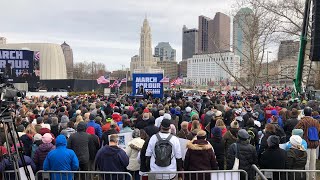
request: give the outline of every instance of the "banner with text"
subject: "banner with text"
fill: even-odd
[[[0,70],[3,74],[3,75],[7,80],[9,82],[16,83],[20,83],[34,81],[39,80],[40,76],[40,71],[39,64],[40,58],[40,54],[41,53],[27,50],[16,50],[0,49]]]
[[[134,73],[133,76],[132,85],[132,89],[133,95],[146,94],[149,92],[152,92],[153,96],[153,97],[162,98],[163,96],[163,83],[160,83],[160,82],[163,78],[163,74],[155,74],[157,73],[151,74],[144,73],[142,74],[138,74]]]

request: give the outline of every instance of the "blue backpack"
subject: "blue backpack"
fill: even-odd
[[[311,141],[319,141],[319,133],[316,127],[314,126],[310,127],[308,129],[308,139]]]

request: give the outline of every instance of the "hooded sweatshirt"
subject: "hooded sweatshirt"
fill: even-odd
[[[56,139],[56,149],[49,152],[45,160],[43,165],[43,169],[46,171],[77,171],[79,168],[79,162],[77,157],[73,150],[71,150],[66,148],[67,142],[66,137],[63,135],[59,135]],[[69,175],[57,173],[52,173],[51,175],[51,179],[72,179],[73,174],[67,174]]]

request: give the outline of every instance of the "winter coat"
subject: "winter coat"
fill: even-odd
[[[109,135],[114,134],[118,134],[119,132],[114,129],[111,129],[107,131],[102,134],[102,139],[101,137],[102,145],[102,146],[109,145]]]
[[[96,123],[95,122],[94,120],[90,120],[87,124],[87,128],[90,127],[90,126],[95,128],[95,133],[100,139],[102,136],[102,129],[100,125]]]
[[[215,115],[213,111],[211,110],[209,111],[207,111],[204,117],[204,121],[202,123],[205,127],[210,123],[214,116]]]
[[[138,161],[138,154],[141,150],[143,146],[145,141],[139,137],[131,140],[128,144],[127,148],[125,150],[126,153],[129,158],[129,165],[127,167],[128,170],[131,171],[136,171],[140,170],[140,165]]]
[[[74,151],[66,148],[67,142],[66,137],[63,135],[59,135],[56,139],[56,149],[49,152],[45,160],[43,165],[43,169],[46,171],[77,171],[79,168],[79,162],[77,157]],[[73,174],[67,174],[69,175],[57,173],[52,173],[51,175],[51,179],[64,179],[62,180],[72,179]]]
[[[306,151],[303,151],[296,149],[291,148],[287,153],[286,165],[286,169],[300,170],[304,170],[307,162],[307,155]],[[297,180],[301,180],[305,179],[305,173],[295,173],[295,179]],[[293,173],[289,173],[289,179],[294,179],[294,175]]]
[[[57,125],[51,125],[51,133],[56,137],[60,134],[59,129],[59,124],[55,124]]]
[[[88,134],[85,132],[76,132],[69,137],[67,147],[75,152],[79,160],[80,165],[81,164],[84,164],[89,162],[89,134]]]
[[[89,148],[89,159],[90,161],[94,161],[96,154],[98,151],[100,147],[100,144],[98,136],[97,136],[94,134],[89,134],[89,140],[88,144]]]
[[[2,172],[8,170],[14,170],[14,166],[12,162],[8,158],[4,158],[0,163],[0,172]],[[24,156],[24,159],[27,166],[30,165],[34,173],[36,172],[36,167],[34,163],[30,157],[26,156]],[[8,174],[10,175],[5,176],[7,180],[8,179],[11,180],[15,180],[15,174],[13,173]],[[19,157],[18,164],[20,168],[21,166],[22,168],[23,164],[20,158]]]
[[[231,109],[227,111],[226,112],[224,116],[224,122],[227,127],[229,127],[232,121],[233,115],[233,110]]]
[[[189,139],[190,137],[191,136],[192,136],[190,131],[181,129],[177,134],[177,137],[184,139]]]
[[[284,123],[284,128],[283,128],[285,132],[286,136],[286,139],[288,142],[292,134],[292,131],[298,123],[300,121],[296,118],[293,118],[291,119],[286,120],[285,125]]]
[[[142,172],[146,172],[150,171],[150,167],[147,164],[147,159],[145,155],[146,154],[146,150],[148,146],[150,138],[147,138],[144,143],[141,150],[140,151],[140,171]]]
[[[42,144],[42,140],[38,140],[36,141],[32,144],[32,148],[31,157],[33,159],[35,153],[39,146],[40,145]]]
[[[187,171],[191,171],[212,170],[217,170],[218,168],[216,159],[215,154],[211,145],[208,141],[200,139],[198,140],[191,141],[187,143],[187,151],[185,156],[184,165],[184,170]],[[205,174],[205,178],[203,178],[203,174],[199,174],[199,179],[210,179],[210,174]],[[191,179],[195,179],[197,175],[193,174],[192,173],[191,178]],[[190,177],[186,177],[187,180]]]
[[[249,141],[238,140],[237,142],[231,145],[228,151],[227,156],[227,168],[228,170],[232,169],[234,164],[236,154],[236,150],[237,151],[239,162],[239,169],[245,170],[248,174],[248,179],[253,179],[255,172],[252,168],[253,163],[254,164],[257,164],[258,160],[256,151],[255,147],[250,144],[249,145]]]
[[[97,167],[99,171],[116,172],[126,172],[126,168],[129,164],[129,159],[124,150],[116,146],[109,146],[107,145],[105,146],[99,150],[96,156],[96,167]],[[104,180],[115,179],[122,180],[123,178],[122,176],[112,175],[112,177],[106,176],[105,175]]]
[[[182,117],[182,121],[191,122],[191,118],[190,113],[185,112],[183,116]]]
[[[33,141],[33,137],[30,136],[32,135],[26,134],[24,136],[23,134],[20,138],[21,141],[23,145],[23,148],[25,155],[31,157],[32,147]]]
[[[287,155],[286,151],[278,147],[274,147],[270,148],[267,148],[261,155],[261,157],[259,161],[260,167],[262,169],[286,169],[286,163]],[[275,173],[277,172],[273,173],[273,178],[274,180],[278,180],[279,178],[279,173]],[[285,179],[285,173],[281,173],[280,175],[281,179]]]
[[[212,138],[208,140],[212,146],[214,150],[216,157],[216,159],[218,163],[219,170],[224,170],[225,152],[225,142],[220,138],[212,137],[214,138]]]
[[[228,152],[229,147],[238,140],[237,135],[238,129],[236,129],[230,128],[223,137],[223,138],[222,142],[223,141],[225,145],[225,152]]]
[[[308,128],[313,126],[317,128],[319,134],[320,130],[320,125],[318,121],[310,117],[306,116],[302,118],[301,119],[298,123],[295,128],[298,129],[302,129],[304,133],[302,138],[306,140],[308,145],[308,148],[311,149],[316,149],[319,145],[319,141],[310,141],[308,137]]]
[[[150,125],[150,124],[144,128],[145,131],[148,135],[150,137],[153,135],[158,133],[159,132],[159,128],[153,124]]]
[[[139,130],[143,129],[148,126],[149,122],[148,124],[149,120],[150,119],[145,119],[147,120],[138,120],[136,124],[135,123],[135,128],[139,129]]]
[[[55,146],[51,143],[44,143],[40,145],[36,151],[33,158],[34,163],[36,164],[37,170],[38,171],[43,169],[43,164],[45,159],[47,155],[50,151],[55,149]]]
[[[259,159],[261,155],[265,150],[265,148],[266,150],[268,146],[267,142],[267,139],[270,137],[268,136],[275,135],[275,133],[267,131],[264,135],[261,140],[261,142],[258,152]]]

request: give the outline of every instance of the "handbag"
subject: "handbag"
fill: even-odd
[[[236,151],[234,163],[232,170],[238,170],[239,169],[239,165],[238,150],[237,143],[235,143],[235,149]]]

